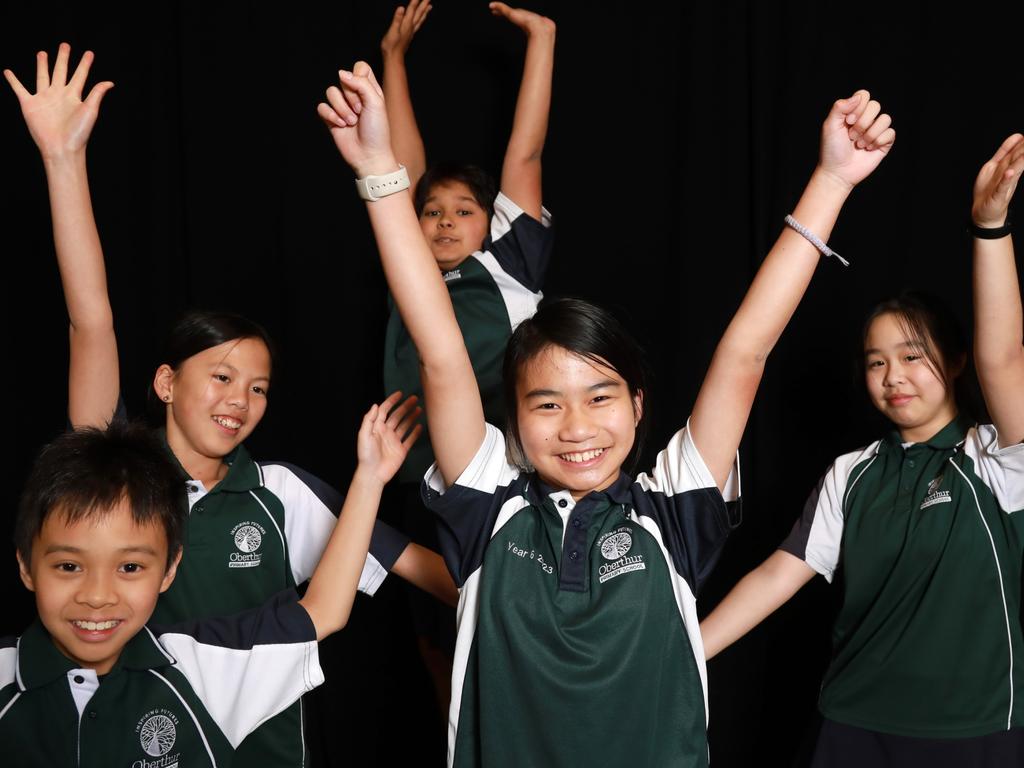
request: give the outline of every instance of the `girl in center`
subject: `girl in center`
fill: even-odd
[[[475,377],[446,291],[406,190],[367,203],[391,294],[418,349],[436,464],[425,477],[425,496],[439,520],[443,553],[461,593],[449,729],[449,765],[586,765],[707,766],[705,664],[694,599],[738,519],[736,452],[768,355],[805,291],[820,256],[811,239],[826,239],[848,194],[886,155],[895,137],[888,116],[862,91],[835,103],[823,126],[820,161],[792,216],[806,234],[786,228],[765,260],[716,351],[688,423],[661,452],[651,473],[632,478],[622,471],[639,451],[646,424],[646,378],[639,348],[610,313],[580,301],[548,303],[515,330],[505,356],[509,434],[485,423]],[[318,108],[341,153],[359,178],[378,188],[397,170],[381,90],[367,64],[358,63]]]

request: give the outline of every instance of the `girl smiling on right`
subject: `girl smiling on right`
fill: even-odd
[[[954,390],[966,362],[967,344],[950,312],[933,299],[911,293],[877,306],[867,319],[863,336],[865,381],[871,402],[895,427],[889,435],[863,449],[839,457],[814,490],[792,532],[775,553],[742,580],[701,624],[708,659],[757,625],[818,572],[830,581],[839,574],[844,596],[833,631],[833,657],[822,686],[819,705],[823,718],[812,766],[836,768],[859,766],[995,767],[1024,764],[1024,652],[1020,615],[1024,493],[1024,366],[1021,300],[1006,214],[1024,164],[1024,136],[1008,138],[977,176],[973,206],[976,367],[992,424],[975,426],[964,416]]]

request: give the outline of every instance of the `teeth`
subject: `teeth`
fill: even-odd
[[[74,621],[71,623],[80,628],[89,631],[94,631],[111,629],[117,626],[120,622],[120,620],[109,620],[100,622],[86,621]]]
[[[593,459],[602,454],[605,449],[593,449],[588,451],[575,453],[562,454],[561,458],[573,463],[582,463]]]
[[[212,417],[215,422],[229,429],[239,429],[242,423],[238,420],[217,416]]]

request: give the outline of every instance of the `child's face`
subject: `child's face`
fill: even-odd
[[[420,223],[423,233],[440,268],[446,271],[456,267],[474,252],[481,249],[489,228],[488,212],[479,205],[468,186],[464,182],[450,181],[437,184],[432,187],[420,215]]]
[[[187,461],[184,452],[191,451],[208,458],[222,457],[228,454],[252,432],[265,413],[271,368],[270,354],[265,344],[259,339],[246,338],[230,341],[207,349],[185,360],[175,372],[166,365],[157,370],[154,386],[160,398],[170,397],[167,424],[168,442],[180,460]]]
[[[577,500],[594,490],[604,490],[615,482],[635,440],[635,430],[641,414],[642,401],[631,396],[626,382],[612,368],[592,362],[557,346],[550,346],[531,360],[521,369],[517,386],[517,423],[524,453],[543,480],[553,488],[569,490]]]
[[[169,587],[175,575],[177,560],[167,569],[168,542],[163,527],[156,521],[140,526],[133,521],[127,501],[123,501],[107,514],[89,516],[70,525],[58,510],[48,516],[39,535],[33,542],[30,566],[18,556],[22,581],[35,595],[39,617],[61,652],[83,668],[92,668],[100,675],[109,672],[127,642],[140,631],[153,612],[159,594]]]
[[[895,315],[888,313],[879,316],[871,323],[865,341],[865,368],[868,393],[875,407],[894,423],[905,441],[920,442],[929,439],[957,416],[953,395],[930,365],[920,341],[907,338]]]

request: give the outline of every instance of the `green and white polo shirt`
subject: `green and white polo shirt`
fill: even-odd
[[[550,214],[543,208],[541,221],[534,220],[502,192],[495,199],[489,234],[481,250],[474,253],[454,269],[445,273],[444,278],[476,377],[487,422],[505,425],[502,367],[505,349],[512,332],[523,320],[533,316],[542,297],[541,288],[550,258],[553,236]],[[422,406],[423,399],[418,353],[393,301],[389,296],[390,313],[385,340],[384,369],[385,391],[418,395]],[[425,433],[410,450],[399,475],[400,481],[418,483],[434,458]]]
[[[838,458],[809,498],[804,513],[781,548],[802,559],[829,580],[840,574],[844,600],[833,631],[833,658],[823,684],[819,708],[828,719],[862,728],[911,737],[960,738],[980,736],[1024,724],[1021,698],[1024,693],[1024,649],[1020,620],[1021,565],[1024,535],[1020,514],[1010,514],[1024,507],[1024,444],[1000,448],[994,427],[955,420],[926,442],[904,445],[896,432],[864,449]]]
[[[172,586],[159,598],[153,622],[168,623],[230,615],[259,605],[283,589],[294,587],[310,578],[333,531],[343,500],[342,495],[314,476],[290,464],[253,461],[243,445],[224,458],[229,467],[227,475],[209,492],[196,480],[184,479],[190,510],[182,559]],[[262,768],[293,768],[307,764],[301,704],[297,703],[260,728],[238,750],[239,765],[251,761]],[[359,589],[372,596],[409,541],[404,535],[378,520],[360,580]]]
[[[48,766],[55,768],[200,768],[231,765],[234,748],[258,725],[322,682],[314,625],[291,589],[256,609],[230,618],[191,622],[164,629],[147,626],[127,643],[111,671],[100,679],[92,669],[79,669],[58,650],[38,620],[20,638],[0,640],[0,744],[4,745],[3,765],[9,768]]]
[[[611,488],[575,502],[568,491],[545,488],[534,474],[522,474],[506,462],[504,436],[489,424],[482,447],[460,478],[448,490],[434,468],[424,480],[425,499],[438,518],[442,551],[461,593],[449,726],[449,766],[707,766],[706,669],[696,610],[696,595],[716,562],[730,530],[738,523],[738,484],[729,479],[725,500],[684,428],[659,455],[653,473],[632,480],[623,473]]]

